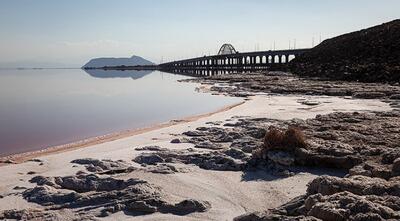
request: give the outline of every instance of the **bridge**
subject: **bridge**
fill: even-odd
[[[301,49],[279,50],[260,51],[239,53],[231,44],[223,44],[217,55],[199,57],[164,63],[158,65],[159,69],[164,71],[176,73],[197,74],[203,75],[209,73],[213,74],[216,73],[237,72],[261,70],[265,70],[272,66],[278,66],[289,62],[296,57],[306,52],[311,49]]]

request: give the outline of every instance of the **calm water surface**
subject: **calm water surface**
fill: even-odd
[[[124,130],[138,128],[182,117],[213,111],[230,104],[237,103],[239,99],[200,93],[196,92],[195,84],[176,82],[189,77],[160,72],[140,71],[98,71],[92,70],[88,72],[78,69],[50,70],[0,70],[0,156],[41,149],[51,146],[69,143],[87,138]]]

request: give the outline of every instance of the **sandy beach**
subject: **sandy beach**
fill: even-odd
[[[143,152],[134,149],[139,147],[150,146],[156,146],[173,150],[184,150],[195,147],[190,143],[171,143],[172,139],[181,138],[183,132],[210,125],[210,122],[231,122],[238,118],[248,117],[255,118],[260,117],[281,120],[312,118],[319,114],[327,114],[333,112],[351,112],[388,111],[392,109],[388,104],[374,99],[364,100],[339,97],[317,96],[275,95],[259,94],[250,97],[239,104],[211,113],[178,121],[171,122],[106,140],[100,140],[75,147],[35,154],[23,159],[28,159],[34,156],[35,160],[22,163],[1,166],[0,176],[0,210],[15,209],[44,208],[38,204],[27,202],[20,194],[28,188],[32,188],[36,185],[28,181],[33,177],[39,175],[44,177],[61,176],[73,176],[79,171],[86,171],[85,166],[71,163],[71,161],[84,158],[103,159],[126,162],[131,166],[139,169],[126,173],[111,175],[111,177],[125,180],[131,178],[144,180],[162,190],[164,200],[175,203],[185,199],[194,199],[207,202],[212,206],[207,211],[190,213],[184,216],[158,212],[146,215],[132,216],[123,212],[118,212],[111,214],[103,219],[115,220],[128,219],[138,220],[231,220],[235,217],[247,212],[260,211],[276,207],[305,192],[309,181],[322,174],[342,176],[337,170],[317,169],[308,169],[287,178],[278,177],[264,171],[218,171],[202,169],[195,165],[187,164],[174,164],[180,172],[166,174],[149,172],[141,169],[143,165],[131,161]],[[318,103],[318,105],[306,105],[305,100]],[[221,123],[218,127],[224,127]]]

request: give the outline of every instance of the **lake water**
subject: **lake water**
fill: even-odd
[[[42,149],[46,147],[69,143],[87,138],[125,130],[139,128],[183,117],[214,111],[224,106],[238,102],[238,98],[225,97],[196,92],[196,84],[176,82],[178,79],[190,78],[186,76],[170,74],[157,71],[108,71],[92,70],[88,72],[78,69],[44,69],[40,70],[0,70],[0,156],[29,151]]]

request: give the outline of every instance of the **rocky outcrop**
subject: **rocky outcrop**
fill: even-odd
[[[187,199],[177,203],[170,203],[164,200],[165,195],[159,187],[152,185],[145,181],[136,179],[121,180],[109,177],[102,178],[92,174],[84,174],[80,175],[63,177],[37,177],[32,179],[31,182],[37,182],[38,186],[25,190],[22,194],[27,201],[39,204],[53,211],[58,211],[62,209],[70,209],[85,208],[85,214],[95,217],[103,217],[119,211],[124,211],[139,215],[157,212],[183,215],[195,212],[205,212],[212,206],[207,202],[191,199]],[[43,218],[45,214],[35,214],[39,217]],[[7,213],[4,217],[11,217]]]
[[[324,220],[328,221],[345,220],[357,221],[366,220],[396,220],[400,219],[400,209],[399,184],[395,181],[388,181],[378,178],[373,178],[361,176],[356,176],[348,178],[342,178],[326,176],[322,176],[312,181],[308,186],[307,194],[295,199],[290,202],[275,209],[262,213],[256,213],[246,214],[235,219],[239,221],[252,220]]]
[[[249,156],[236,152],[235,154],[231,151],[225,152],[221,151],[205,152],[201,152],[190,150],[166,150],[149,153],[144,153],[135,158],[134,161],[143,165],[153,165],[161,163],[176,163],[191,164],[196,165],[203,169],[210,170],[238,171],[243,170],[246,165],[246,157],[249,158]],[[157,159],[156,161],[152,159]]]
[[[91,172],[101,173],[105,174],[109,174],[127,172],[133,170],[134,168],[126,162],[125,162],[121,160],[117,161],[107,160],[101,160],[89,158],[85,158],[83,159],[78,159],[71,161],[71,163],[83,165],[85,165],[86,169]]]
[[[44,220],[49,221],[54,221],[77,220],[97,220],[96,218],[90,215],[83,212],[78,212],[76,213],[64,211],[60,214],[53,211],[48,211],[41,209],[23,209],[21,210],[13,209],[11,210],[7,210],[0,212],[0,219],[3,220],[19,220],[42,221]]]
[[[332,79],[372,82],[400,82],[400,43],[398,40],[400,37],[400,20],[396,20],[370,28],[347,34],[326,40],[309,51],[296,58],[290,63],[291,69],[294,73],[304,76],[326,77]]]

